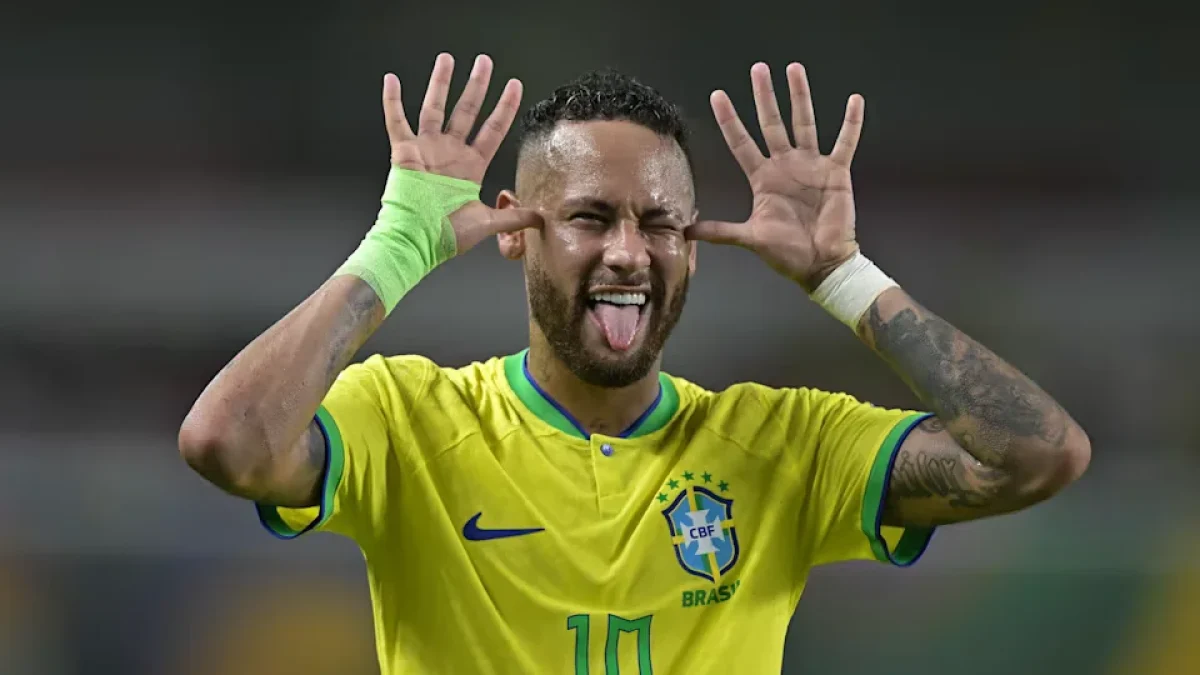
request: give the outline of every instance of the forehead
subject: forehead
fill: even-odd
[[[673,139],[663,137],[640,125],[623,121],[560,122],[539,145],[540,165],[535,169],[542,174],[538,191],[542,200],[550,204],[576,198],[596,199],[614,203],[667,207],[689,212],[694,204],[692,177],[684,152]]]

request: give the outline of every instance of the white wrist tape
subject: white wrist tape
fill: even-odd
[[[841,322],[856,331],[860,320],[879,296],[890,288],[899,286],[860,251],[833,271],[810,295],[813,300]]]

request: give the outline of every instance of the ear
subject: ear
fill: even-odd
[[[523,258],[526,248],[525,235],[527,231],[523,229],[513,232],[502,232],[497,235],[498,246],[501,253],[506,259],[517,260]],[[513,191],[503,190],[497,196],[496,209],[507,209],[520,207],[520,203]]]
[[[688,256],[688,277],[694,276],[696,269],[698,242],[694,240],[689,240],[687,243],[689,247]],[[699,217],[699,213],[698,210],[693,212],[692,222],[694,223],[698,221]]]

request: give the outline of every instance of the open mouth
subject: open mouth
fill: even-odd
[[[633,345],[644,326],[648,307],[648,294],[642,291],[624,292],[601,291],[591,293],[588,298],[589,314],[590,318],[604,335],[610,348],[616,351],[626,351]]]

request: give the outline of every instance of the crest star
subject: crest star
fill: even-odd
[[[702,478],[705,483],[710,483],[712,478],[712,477],[711,473],[706,472],[702,474]]]
[[[657,495],[657,498],[659,502],[666,502],[668,498],[669,497],[665,494],[661,493]]]
[[[689,471],[685,471],[683,474],[683,478],[688,481],[692,481],[694,479],[694,475],[693,473]]]
[[[678,480],[672,479],[668,481],[668,486],[670,489],[674,489],[678,488],[679,484]]]
[[[720,481],[718,485],[719,490],[722,492],[728,491],[729,485],[726,481]]]

